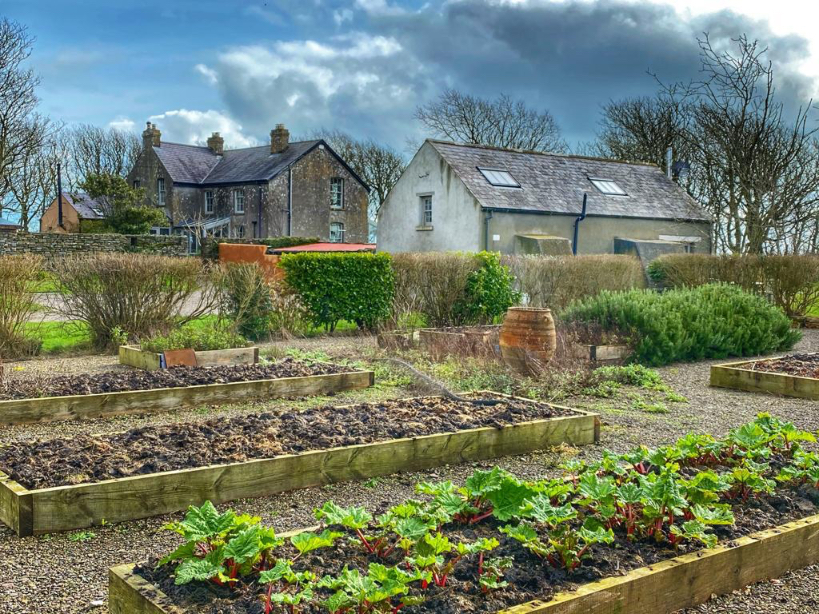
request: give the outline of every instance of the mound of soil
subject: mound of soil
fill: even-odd
[[[592,555],[571,573],[554,568],[528,551],[498,530],[502,523],[491,519],[473,526],[458,524],[445,525],[443,533],[453,542],[466,541],[470,542],[486,537],[499,539],[500,545],[491,556],[513,556],[515,563],[503,578],[510,584],[507,588],[485,595],[479,589],[475,557],[467,557],[459,561],[444,588],[433,587],[424,592],[415,587],[410,594],[427,597],[423,604],[402,608],[401,614],[487,614],[535,599],[549,600],[558,592],[610,576],[621,576],[636,568],[647,566],[701,548],[695,546],[681,547],[677,550],[652,540],[628,541],[620,531],[614,543],[593,545]],[[137,568],[137,573],[159,588],[184,611],[200,614],[263,614],[262,590],[258,584],[242,584],[230,590],[206,582],[175,586],[171,566],[156,567],[155,559]],[[818,492],[783,488],[773,496],[754,498],[735,507],[736,526],[732,527],[713,527],[721,541],[727,541],[815,513]],[[293,567],[299,571],[309,569],[321,577],[325,574],[337,575],[345,565],[365,570],[372,561],[392,566],[400,563],[402,554],[395,554],[384,560],[365,553],[354,540],[339,540],[334,548],[320,550],[300,558]],[[292,560],[296,553],[288,543],[283,554]],[[384,512],[395,503],[384,501],[375,515]],[[299,612],[314,614],[325,611],[310,606]]]
[[[350,372],[352,368],[325,363],[307,363],[288,358],[271,364],[267,364],[203,367],[177,367],[149,371],[137,369],[112,371],[103,373],[68,375],[41,380],[22,379],[5,382],[0,389],[0,400],[22,399],[155,389],[247,381]]]
[[[426,397],[338,407],[332,405],[301,411],[289,411],[281,414],[265,413],[209,420],[201,423],[186,423],[136,428],[122,433],[99,436],[87,435],[36,442],[13,443],[0,449],[0,469],[29,489],[93,482],[109,479],[218,464],[238,462],[306,451],[484,427],[499,427],[526,421],[571,414],[568,410],[547,405],[509,399],[490,406],[438,397]]]
[[[752,369],[758,371],[781,373],[798,377],[819,378],[819,353],[811,354],[795,354],[783,357],[776,360],[764,361],[760,361],[753,364]]]

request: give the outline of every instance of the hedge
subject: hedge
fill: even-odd
[[[359,327],[371,329],[390,316],[395,286],[394,275],[389,254],[379,253],[291,253],[282,255],[280,263],[285,272],[285,281],[297,294],[308,310],[314,324],[332,331],[341,319],[356,323]]]
[[[596,326],[628,340],[634,351],[634,359],[643,364],[655,366],[674,362],[760,355],[791,348],[801,336],[791,326],[790,319],[779,309],[763,298],[744,291],[737,287],[723,284],[709,284],[694,288],[673,289],[662,293],[648,290],[636,290],[624,292],[602,292],[599,296],[574,303],[560,317],[566,324],[578,326]]]
[[[819,305],[819,255],[800,254],[790,255],[769,255],[763,256],[745,255],[667,254],[649,264],[647,271],[652,280],[666,287],[694,287],[709,283],[720,282],[735,284],[750,292],[766,294],[788,315],[797,317],[806,315]]]

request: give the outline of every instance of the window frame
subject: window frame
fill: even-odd
[[[330,224],[329,243],[344,243],[345,235],[345,226],[343,222],[331,222]],[[334,233],[334,226],[340,234],[336,241],[333,237]]]
[[[421,227],[431,227],[433,223],[433,194],[424,194],[420,195],[419,194],[421,218]],[[426,207],[428,203],[429,207]]]
[[[344,177],[332,177],[330,180],[330,209],[335,210],[343,210],[345,205],[344,198]],[[338,185],[338,205],[334,204],[334,196],[337,192],[334,192],[334,185]]]
[[[214,214],[215,196],[213,190],[206,190],[204,193],[204,214]]]
[[[165,177],[157,177],[157,200],[158,206],[163,207],[166,205],[166,196]]]
[[[522,189],[521,185],[515,177],[511,173],[511,172],[505,169],[485,167],[476,167],[478,170],[489,184],[494,187],[516,189]],[[501,173],[507,175],[512,183],[497,178],[493,179],[486,173]]]
[[[600,193],[607,196],[624,197],[628,197],[629,195],[615,180],[601,177],[589,177],[588,179],[597,190]],[[615,192],[607,191],[599,184],[610,184],[615,187],[618,191]]]
[[[233,213],[236,215],[244,215],[245,211],[244,203],[245,205],[244,192],[242,189],[233,189]],[[241,209],[238,207],[241,201]]]

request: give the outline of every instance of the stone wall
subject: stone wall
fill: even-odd
[[[50,259],[62,258],[74,254],[82,254],[100,252],[152,253],[173,256],[185,256],[187,252],[187,238],[182,236],[127,235],[109,234],[68,234],[46,233],[16,233],[18,234],[0,235],[0,255],[22,254],[27,253],[39,254]]]

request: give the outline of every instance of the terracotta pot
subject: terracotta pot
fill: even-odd
[[[514,307],[508,310],[500,331],[499,343],[502,356],[507,365],[522,374],[529,374],[536,373],[546,365],[554,355],[556,350],[556,335],[554,321],[549,309]]]

